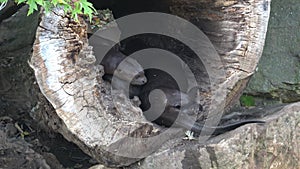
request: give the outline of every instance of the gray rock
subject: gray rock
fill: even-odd
[[[42,156],[36,152],[32,149],[31,150],[32,145],[28,144],[25,140],[19,137],[10,137],[10,135],[12,128],[11,126],[13,126],[12,119],[5,118],[1,117],[0,120],[0,168],[19,169],[35,168],[44,169],[50,169],[50,167],[47,163],[43,156]]]
[[[27,17],[28,6],[26,5],[19,9],[16,13],[1,22],[0,27],[0,96],[1,94],[0,103],[0,115],[6,115],[6,112],[10,112],[10,115],[14,118],[12,114],[16,114],[16,112],[22,111],[26,112],[30,111],[33,105],[37,102],[37,98],[33,96],[34,90],[33,86],[34,78],[32,75],[32,71],[29,66],[27,62],[31,53],[32,45],[34,40],[36,29],[38,25],[38,20],[39,16],[38,11]]]
[[[19,50],[26,47],[31,46],[34,40],[36,29],[38,25],[38,21],[39,13],[35,11],[32,15],[28,16],[27,17],[28,6],[26,5],[22,7],[17,11],[17,12],[10,17],[6,19],[1,22],[0,31],[0,53],[10,52],[14,52],[15,50]]]
[[[169,169],[198,168],[206,169],[211,168],[225,169],[234,168],[239,169],[262,168],[283,169],[281,168],[298,169],[300,165],[300,154],[299,150],[300,142],[300,102],[294,104],[288,105],[271,115],[265,117],[266,125],[249,124],[232,131],[209,140],[206,143],[202,144],[195,140],[187,140],[177,139],[169,141],[167,144],[158,151],[147,157],[144,161],[129,167],[130,168],[146,169],[159,168]]]
[[[300,48],[299,50],[300,42],[300,34],[299,29],[300,19],[300,4],[298,0],[290,0],[284,1],[276,0],[272,0],[271,7],[271,12],[266,40],[263,54],[258,65],[258,69],[251,79],[245,93],[256,95],[265,95],[274,97],[284,102],[292,102],[300,100]]]

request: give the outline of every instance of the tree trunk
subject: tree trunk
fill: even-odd
[[[127,166],[155,152],[161,147],[165,150],[184,152],[185,148],[189,147],[189,143],[183,142],[184,146],[174,147],[169,145],[169,139],[182,137],[184,133],[182,129],[172,128],[166,131],[147,121],[144,117],[140,108],[136,106],[120,91],[111,91],[110,84],[102,80],[103,67],[95,64],[96,59],[88,42],[86,33],[87,27],[81,17],[78,23],[73,21],[63,13],[62,9],[57,8],[48,14],[42,14],[42,18],[36,34],[31,61],[31,67],[35,70],[35,75],[41,91],[54,108],[57,115],[53,115],[49,121],[58,121],[58,130],[65,138],[75,143],[87,153],[103,164],[114,167]],[[234,101],[240,94],[255,69],[263,49],[270,8],[270,1],[255,0],[239,1],[193,1],[173,0],[170,6],[173,13],[193,22],[205,32],[213,44],[221,58],[223,66],[219,67],[217,61],[213,58],[205,58],[206,66],[211,67],[213,73],[225,69],[225,79],[214,76],[210,77],[213,82],[214,89],[206,86],[209,90],[201,95],[212,112],[220,113],[222,105],[226,108],[230,107]],[[201,148],[196,145],[194,151],[200,152]],[[181,145],[181,139],[174,139],[178,141]],[[166,158],[171,157],[170,153]]]

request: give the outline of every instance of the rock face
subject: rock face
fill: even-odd
[[[0,112],[2,115],[7,113],[5,112],[10,112],[13,114],[21,110],[24,111],[30,111],[35,104],[36,98],[31,96],[34,90],[31,85],[34,81],[33,73],[27,63],[28,59],[31,54],[31,49],[38,24],[38,13],[34,13],[32,16],[27,16],[27,12],[28,8],[24,6],[16,13],[11,17],[7,19],[1,21],[0,28],[0,96],[1,94],[0,103]]]
[[[298,169],[300,165],[300,147],[300,103],[295,103],[284,107],[280,110],[264,118],[267,123],[263,125],[249,124],[227,133],[216,137],[209,140],[205,143],[198,142],[197,140],[188,141],[184,141],[181,139],[175,139],[168,142],[159,150],[143,160],[143,161],[129,168],[147,169],[158,168],[170,169],[199,168],[205,169],[212,168],[225,169],[232,168],[241,169],[262,168],[283,169],[281,168]]]
[[[24,139],[19,138],[15,138],[14,136],[17,132],[17,130],[14,126],[13,121],[12,119],[6,116],[7,117],[0,117],[0,150],[1,154],[0,159],[0,164],[1,168],[12,168],[10,169],[17,168],[33,168],[50,169],[50,167],[42,156],[33,150],[31,149],[32,145],[28,144]]]
[[[300,17],[299,13],[300,5],[297,0],[279,1],[281,0],[273,0],[271,6],[272,10],[271,11],[267,35],[264,51],[258,65],[258,69],[251,79],[245,93],[255,95],[273,97],[284,102],[292,102],[300,100],[300,52],[299,48],[300,44],[300,39],[299,26],[300,22],[298,18]]]

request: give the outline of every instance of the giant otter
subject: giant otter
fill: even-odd
[[[97,34],[95,34],[89,38],[89,43],[93,48],[94,53],[96,58],[96,64],[100,64],[103,65],[105,74],[103,78],[105,79],[103,80],[110,80],[111,76],[115,76],[130,83],[134,85],[142,85],[146,83],[147,81],[142,66],[134,59],[130,57],[127,57],[121,50],[121,46],[117,43],[109,39],[104,38]],[[104,58],[103,55],[104,51],[109,51],[105,54]]]
[[[202,107],[199,102],[196,96],[197,94],[197,88],[194,88],[186,93],[181,91],[175,80],[167,73],[163,71],[156,69],[149,69],[145,70],[144,69],[145,75],[148,81],[145,85],[139,86],[139,90],[137,90],[131,86],[130,94],[136,95],[140,98],[141,102],[141,106],[140,106],[144,113],[144,115],[148,120],[153,122],[159,125],[167,127],[175,126],[184,128],[189,129],[197,133],[203,132],[206,133],[214,130],[213,134],[215,135],[223,133],[227,131],[232,130],[242,125],[249,123],[264,123],[263,121],[257,120],[245,120],[241,121],[231,124],[223,126],[205,126],[201,123],[196,121],[191,115],[199,113],[202,111]],[[160,90],[163,94],[156,93],[151,100],[151,92],[156,90]]]
[[[201,123],[193,119],[191,115],[194,115],[202,111],[202,107],[199,103],[197,95],[197,88],[193,88],[186,93],[181,91],[180,91],[179,87],[174,78],[167,73],[163,71],[156,69],[148,69],[143,72],[147,80],[147,83],[140,85],[135,85],[131,83],[126,80],[116,77],[112,78],[112,76],[104,76],[107,80],[111,82],[113,88],[125,91],[128,94],[129,98],[133,98],[134,96],[138,96],[140,98],[141,104],[140,106],[144,113],[145,118],[150,121],[162,126],[169,127],[173,126],[178,127],[189,129],[196,133],[204,132],[205,133],[209,132],[213,129],[214,130],[213,134],[217,135],[236,128],[242,125],[249,123],[264,123],[263,121],[257,120],[245,120],[241,121],[231,124],[223,126],[205,126]],[[162,95],[158,95],[154,98],[154,102],[150,102],[150,93],[157,89],[164,93]]]
[[[102,59],[100,64],[103,65],[105,74],[104,78],[109,80],[110,78],[111,77],[107,78],[107,76],[115,76],[120,79],[127,81],[134,85],[142,85],[146,83],[147,82],[147,78],[145,77],[143,69],[141,65],[134,59],[125,55],[116,47],[113,48],[107,53],[103,59]]]
[[[202,111],[202,107],[199,103],[198,99],[195,95],[195,90],[191,90],[187,92],[182,92],[179,87],[176,81],[172,76],[165,72],[157,69],[151,69],[143,70],[142,66],[135,60],[124,55],[120,49],[120,46],[116,45],[109,51],[101,61],[101,63],[104,67],[105,74],[103,78],[111,82],[113,88],[124,90],[131,99],[134,96],[138,96],[141,102],[140,106],[144,113],[144,116],[149,120],[159,125],[167,127],[176,126],[186,128],[198,133],[208,131],[215,128],[214,134],[219,134],[231,130],[248,123],[263,123],[263,121],[255,120],[246,120],[224,126],[213,126],[207,127],[200,123],[195,121],[190,115],[196,114]],[[157,104],[150,103],[149,98],[151,92],[156,89],[161,90],[164,94],[155,98]],[[154,111],[161,108],[160,102],[164,104],[164,109],[160,112]],[[112,78],[113,74],[115,78]]]

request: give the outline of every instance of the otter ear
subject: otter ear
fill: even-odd
[[[195,86],[191,88],[190,88],[188,92],[188,95],[190,99],[191,100],[198,104],[200,104],[201,96],[200,90],[201,92],[201,90],[199,86]]]

